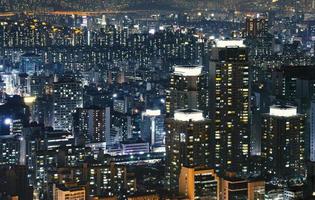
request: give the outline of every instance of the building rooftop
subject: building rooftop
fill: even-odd
[[[60,190],[65,191],[74,191],[85,190],[83,186],[78,185],[75,183],[68,183],[66,184],[60,184],[55,186]]]
[[[269,114],[273,116],[284,117],[289,117],[296,116],[297,114],[297,108],[293,106],[283,105],[272,105],[274,106],[270,106],[270,112]]]
[[[146,109],[146,111],[142,113],[142,115],[152,117],[161,115],[161,110],[159,109]]]
[[[199,65],[175,65],[174,68],[174,74],[182,76],[198,76],[202,74],[202,70],[203,66]]]
[[[247,46],[244,44],[244,40],[216,40],[215,43],[215,47],[220,48],[232,48],[243,47],[243,48]]]
[[[198,110],[190,109],[178,109],[180,110],[176,110],[174,114],[174,119],[178,121],[191,121],[189,120],[196,121],[202,121],[206,119],[203,116],[203,115],[202,111]]]

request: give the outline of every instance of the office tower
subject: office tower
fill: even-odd
[[[236,172],[238,176],[245,175],[248,171],[249,141],[250,143],[249,124],[249,70],[247,49],[242,40],[217,40],[212,50],[211,56],[209,73],[210,79],[210,85],[209,89],[210,95],[210,119],[213,119],[215,136],[215,160],[217,172],[224,174],[225,171],[229,171]]]
[[[174,71],[171,75],[169,86],[169,90],[166,91],[166,112],[168,116],[172,117],[175,110],[180,109],[198,109],[204,111],[207,109],[208,98],[206,90],[207,85],[206,76],[203,72],[203,67],[199,65],[186,66],[180,65],[174,65]]]
[[[75,114],[74,115],[73,128],[75,136],[76,143],[78,144],[82,144],[106,142],[106,137],[108,138],[110,134],[110,108],[108,107],[104,109],[102,108],[96,108],[90,107],[92,108],[79,108],[77,109]]]
[[[254,180],[237,178],[235,173],[229,173],[224,176],[220,178],[220,199],[223,200],[240,199],[253,200],[264,199],[265,193],[265,181],[259,180]]]
[[[86,194],[85,187],[83,186],[78,186],[77,184],[73,184],[55,185],[54,183],[53,196],[53,200],[85,200],[86,198]]]
[[[297,108],[292,106],[283,106],[275,105],[270,107],[270,112],[263,115],[262,120],[262,160],[262,173],[266,180],[276,182],[282,183],[282,182],[286,183],[292,180],[298,180],[304,178],[304,152],[304,129],[305,121],[304,116],[297,113]]]
[[[263,36],[268,32],[268,19],[265,19],[267,18],[256,16],[258,17],[247,17],[246,20],[246,24],[245,35],[250,38],[262,37]]]
[[[202,199],[215,200],[219,200],[219,178],[216,174],[214,169],[200,168],[194,168],[182,167],[179,179],[179,194],[184,196],[188,198],[189,200]]]
[[[167,130],[166,137],[166,174],[168,190],[172,191],[177,193],[179,187],[178,183],[180,172],[182,166],[189,167],[210,167],[212,160],[212,154],[211,149],[213,145],[210,144],[210,120],[204,118],[202,111],[198,110],[186,109],[181,109],[175,111],[173,118],[166,119],[166,126]]]
[[[154,109],[146,109],[146,111],[142,113],[141,132],[141,137],[145,142],[149,142],[152,145],[160,145],[164,144],[165,135],[164,124],[164,117],[161,113],[161,110],[157,109],[153,110]]]
[[[82,84],[82,83],[77,81],[70,78],[61,78],[63,79],[57,81],[53,83],[53,125],[54,129],[61,130],[71,130],[73,121],[72,118],[72,114],[75,112],[76,108],[81,108],[83,103]]]

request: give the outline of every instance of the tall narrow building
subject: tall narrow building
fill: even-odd
[[[211,155],[212,157],[211,150],[212,146],[210,143],[210,120],[204,118],[202,112],[199,110],[185,109],[181,109],[175,111],[174,117],[166,119],[166,126],[167,130],[166,137],[166,171],[167,185],[169,190],[173,192],[178,192],[179,186],[179,177],[182,166],[189,167],[208,167],[212,164]]]
[[[58,81],[53,83],[53,128],[57,130],[72,130],[73,114],[77,108],[81,108],[83,105],[83,90],[82,83],[71,78],[65,77]]]
[[[166,103],[166,112],[169,117],[173,116],[175,110],[180,109],[198,109],[204,111],[206,111],[208,103],[208,97],[206,89],[207,83],[206,79],[206,75],[203,71],[203,67],[199,65],[186,66],[182,65],[174,65],[174,72],[171,74],[169,90],[167,90]]]
[[[262,120],[262,161],[262,173],[266,180],[280,183],[287,182],[304,178],[305,169],[304,166],[304,131],[305,119],[303,115],[297,113],[297,108],[289,106],[271,106],[269,113],[263,115]]]
[[[242,40],[217,40],[212,50],[209,70],[210,82],[209,92],[210,94],[210,119],[213,119],[213,123],[215,134],[215,156],[216,168],[218,172],[223,174],[226,172],[236,172],[238,176],[246,175],[248,170],[247,162],[248,163],[250,137],[249,130],[249,76],[248,51]]]
[[[146,111],[142,113],[141,122],[141,137],[145,142],[149,142],[151,145],[158,146],[164,145],[165,134],[164,121],[165,121],[164,117],[161,113],[161,110],[157,109],[146,109]]]

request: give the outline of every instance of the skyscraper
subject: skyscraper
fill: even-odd
[[[169,116],[173,116],[175,110],[180,109],[198,109],[204,111],[206,111],[208,100],[208,96],[205,89],[207,85],[206,76],[203,72],[203,67],[199,65],[188,66],[178,65],[174,65],[174,71],[171,76],[170,81],[169,90],[167,90],[166,105],[166,111]]]
[[[178,192],[179,186],[178,184],[180,172],[182,166],[189,167],[209,167],[212,162],[211,156],[212,156],[211,150],[212,146],[210,143],[210,120],[204,118],[202,112],[199,110],[185,109],[181,109],[175,111],[174,117],[166,119],[166,125],[167,129],[166,138],[166,174],[168,190],[175,192]]]
[[[215,135],[215,157],[216,167],[219,172],[224,174],[225,171],[237,172],[237,176],[248,173],[247,165],[249,153],[249,75],[248,56],[247,49],[242,40],[217,40],[211,54],[209,73],[210,79],[210,85],[209,89],[210,97],[210,119],[213,119]]]
[[[297,108],[292,106],[279,106],[275,105],[270,107],[270,112],[262,117],[262,161],[262,173],[268,182],[270,180],[281,183],[299,179],[304,178],[304,127],[305,121],[304,116],[297,113]]]
[[[70,78],[65,78],[53,83],[53,125],[54,129],[61,130],[71,130],[72,126],[72,115],[75,111],[77,107],[78,108],[82,107],[83,103],[82,83],[74,80]]]
[[[305,122],[305,142],[304,146],[305,150],[305,157],[308,161],[312,153],[312,148],[314,148],[314,122],[311,122],[315,119],[312,116],[312,112],[314,112],[314,106],[311,101],[315,92],[315,69],[313,65],[307,66],[299,66],[301,65],[293,66],[288,66],[284,65],[286,66],[282,66],[278,69],[273,70],[271,74],[272,82],[272,94],[271,99],[273,95],[279,100],[296,106],[299,113],[307,116],[307,120]]]

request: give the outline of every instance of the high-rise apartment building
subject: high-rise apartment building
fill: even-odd
[[[237,172],[239,176],[248,173],[248,162],[250,138],[249,129],[249,74],[248,53],[247,49],[242,40],[217,40],[211,54],[209,74],[210,78],[210,85],[209,89],[210,97],[210,119],[213,119],[214,130],[215,134],[215,152],[216,168],[220,174],[225,171]]]
[[[59,130],[71,130],[72,126],[73,118],[73,114],[77,108],[81,108],[83,104],[83,100],[82,83],[77,81],[70,78],[65,78],[53,83],[53,128]]]
[[[166,125],[167,129],[166,138],[166,171],[167,185],[169,190],[174,192],[178,192],[179,184],[179,177],[182,166],[189,167],[209,167],[212,162],[211,156],[214,154],[211,151],[212,146],[210,143],[210,120],[204,118],[203,114],[200,110],[184,109],[180,110],[176,110],[173,118],[166,119]]]
[[[278,69],[273,70],[271,74],[271,84],[272,88],[271,90],[272,94],[271,95],[282,101],[296,106],[299,113],[305,115],[309,120],[305,120],[305,141],[304,145],[305,151],[305,157],[308,161],[308,159],[315,159],[309,156],[314,156],[312,152],[312,148],[314,148],[314,122],[311,122],[315,119],[312,117],[314,110],[314,106],[311,101],[314,97],[315,91],[315,70],[313,65],[306,66],[302,66],[298,65],[295,66],[283,66]]]
[[[304,158],[305,154],[304,149],[304,131],[305,119],[303,115],[297,113],[297,108],[292,106],[281,106],[275,105],[270,107],[270,112],[263,115],[262,120],[262,161],[262,173],[267,181],[282,182],[287,182],[291,180],[297,180],[303,178],[305,169],[304,164]]]

